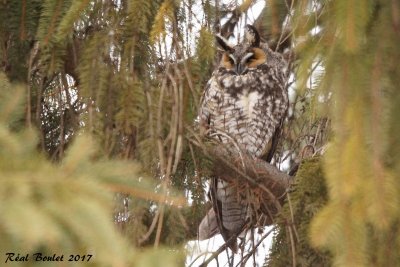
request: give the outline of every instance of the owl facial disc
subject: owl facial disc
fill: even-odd
[[[244,38],[238,45],[234,46],[229,43],[225,38],[220,35],[216,35],[217,44],[224,52],[221,61],[221,66],[229,71],[233,74],[238,75],[242,75],[247,73],[251,69],[256,69],[260,65],[266,62],[266,54],[264,50],[260,48],[260,37],[256,29],[250,25],[245,26],[245,33]]]

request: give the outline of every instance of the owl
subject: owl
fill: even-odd
[[[273,137],[279,129],[285,117],[288,107],[287,78],[287,64],[281,55],[270,50],[267,44],[261,43],[259,34],[253,26],[247,24],[243,40],[235,46],[231,45],[223,36],[216,35],[216,42],[222,50],[222,54],[219,66],[213,73],[206,86],[201,102],[199,112],[200,128],[201,132],[223,144],[255,158],[263,158],[271,161],[274,146],[272,145]],[[219,231],[227,242],[239,234],[250,217],[249,201],[245,199],[246,195],[235,185],[215,177],[211,184],[213,210],[208,214],[215,214],[216,219],[209,221],[210,216],[206,216],[201,223],[199,231],[200,239],[209,238],[209,234],[201,235],[205,227],[214,228],[206,230],[212,235]],[[236,237],[229,247],[235,248]]]

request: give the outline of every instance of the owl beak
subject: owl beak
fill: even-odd
[[[236,66],[235,70],[238,75],[240,75],[244,73],[247,69],[248,68],[240,63],[238,64],[236,64]]]

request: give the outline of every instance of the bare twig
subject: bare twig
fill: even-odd
[[[146,241],[147,241],[150,236],[153,232],[158,221],[160,210],[157,210],[150,226],[149,229],[146,234],[142,236],[139,240],[139,245],[141,245]]]
[[[273,232],[275,228],[271,228],[267,233],[263,235],[257,243],[253,246],[252,250],[249,251],[246,256],[244,256],[242,260],[239,262],[237,266],[239,266],[240,263],[242,265],[240,266],[245,266],[246,263],[251,256],[255,254],[255,253],[258,248],[267,237]]]
[[[238,234],[240,234],[246,226],[246,223],[241,229],[230,237],[218,250],[212,253],[212,256],[211,256],[198,267],[206,267],[212,260],[217,258],[219,255],[220,254],[228,248],[230,243],[237,239]],[[189,266],[190,267],[193,263]]]
[[[297,266],[296,261],[296,252],[294,239],[291,226],[289,225],[287,225],[287,230],[289,233],[290,241],[291,245],[292,259],[292,266],[295,267]]]

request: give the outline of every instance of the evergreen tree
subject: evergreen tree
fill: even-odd
[[[195,124],[200,97],[220,54],[215,48],[213,35],[218,32],[228,37],[241,38],[241,29],[246,23],[255,24],[272,49],[282,52],[291,65],[290,108],[273,162],[284,171],[294,173],[297,165],[308,154],[320,156],[311,160],[315,165],[300,164],[298,177],[276,223],[277,228],[273,252],[266,261],[266,266],[327,266],[400,266],[399,204],[400,143],[397,137],[400,97],[396,90],[399,82],[400,5],[397,1],[369,0],[358,1],[338,0],[265,1],[265,7],[258,18],[252,18],[251,8],[261,1],[139,0],[19,0],[0,0],[0,111],[1,219],[0,230],[1,252],[8,250],[84,253],[95,249],[97,265],[130,266],[154,266],[149,262],[154,252],[142,253],[136,248],[164,245],[178,250],[180,245],[196,237],[199,222],[209,208],[206,198],[206,180],[212,173],[212,159],[203,154],[204,146],[200,141]],[[182,257],[164,251],[162,255],[173,267]],[[186,202],[176,198],[175,194],[187,196]],[[112,208],[116,227],[112,225]]]

